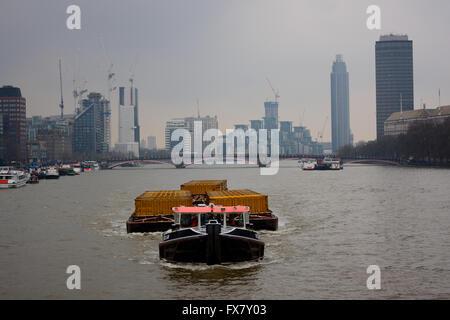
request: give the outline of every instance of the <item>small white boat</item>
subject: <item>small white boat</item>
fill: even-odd
[[[79,163],[77,163],[73,165],[73,170],[75,173],[76,174],[80,174],[81,172],[81,167]]]
[[[327,165],[328,170],[340,170],[342,169],[341,162],[339,159],[328,158],[324,158],[323,162],[322,162],[326,167]]]
[[[315,170],[315,169],[317,166],[317,160],[313,158],[304,158],[299,161],[299,164],[301,164],[301,168],[304,170]]]
[[[18,170],[14,170],[13,168],[9,167],[0,167],[0,188],[16,188],[21,187],[25,185],[29,178],[29,177],[25,172]]]
[[[58,169],[54,167],[49,167],[46,171],[46,179],[59,179],[60,175]]]

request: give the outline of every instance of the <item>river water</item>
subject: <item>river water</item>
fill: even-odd
[[[365,165],[348,165],[341,171],[301,171],[294,161],[283,161],[277,176],[261,176],[257,167],[218,167],[196,166],[183,169],[174,169],[161,165],[150,165],[139,168],[117,168],[41,182],[15,190],[0,190],[0,298],[7,299],[223,299],[382,299],[450,298],[450,170],[444,169]],[[179,185],[193,179],[227,179],[229,189],[246,188],[269,195],[269,206],[279,218],[279,231],[260,231],[260,238],[266,243],[263,261],[221,266],[210,266],[191,264],[173,264],[161,261],[157,252],[162,233],[127,235],[125,222],[133,210],[135,197],[147,190],[178,189]],[[78,265],[81,270],[81,290],[68,290],[66,268],[70,265]],[[378,265],[381,271],[381,290],[367,290],[368,265]]]

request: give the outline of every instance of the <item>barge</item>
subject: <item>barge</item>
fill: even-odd
[[[172,213],[172,208],[182,206],[186,207],[212,204],[223,206],[246,206],[250,208],[249,215],[249,222],[252,229],[257,230],[269,230],[274,231],[278,229],[278,219],[268,207],[268,199],[267,195],[260,194],[248,189],[238,190],[227,190],[227,180],[193,180],[180,186],[180,190],[147,191],[135,199],[135,211],[126,222],[127,229],[127,233],[164,231],[168,230],[174,222],[174,217]]]
[[[243,206],[216,206],[212,205],[207,206],[203,205],[195,207],[177,207],[173,208],[175,222],[172,230],[165,232],[162,241],[159,245],[160,258],[170,262],[204,263],[211,265],[226,263],[261,260],[264,256],[264,242],[260,241],[257,232],[248,229],[250,208]]]

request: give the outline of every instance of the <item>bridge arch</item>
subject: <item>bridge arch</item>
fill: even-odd
[[[140,162],[141,163],[148,163],[163,164],[168,165],[172,167],[176,167],[177,166],[172,163],[167,161],[149,160],[125,160],[127,161],[123,161],[115,163],[112,164],[107,167],[108,169],[112,169],[116,167],[124,164]]]

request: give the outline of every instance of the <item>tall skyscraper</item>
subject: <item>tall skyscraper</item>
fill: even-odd
[[[26,144],[27,140],[26,123],[26,99],[22,97],[20,88],[9,86],[4,86],[0,88],[0,161],[9,162],[13,161],[20,162],[26,162]]]
[[[347,71],[346,64],[343,60],[342,55],[336,55],[336,59],[333,63],[332,67],[332,71],[330,75],[331,91],[331,102],[332,146],[332,151],[335,152],[340,148],[346,145],[350,144],[350,127],[349,104],[349,75]]]
[[[376,42],[375,48],[376,60],[376,95],[377,139],[381,138],[384,134],[384,122],[392,113],[402,111],[413,110],[414,106],[413,62],[413,45],[412,40],[408,40],[408,35],[395,35],[392,34],[380,36],[380,40]]]
[[[140,131],[139,118],[138,99],[138,89],[134,87],[134,129],[135,127],[134,132],[135,142],[140,143]]]
[[[134,141],[138,143],[139,145],[140,141],[140,130],[139,121],[138,98],[138,89],[131,86],[130,88],[120,87],[119,90],[119,105],[131,105],[133,106],[134,128]]]
[[[110,126],[109,117],[105,117],[105,114],[109,112],[109,101],[103,97],[100,93],[95,93],[93,92],[88,95],[88,98],[81,101],[81,107],[75,117],[74,124],[73,149],[74,153],[86,154],[105,153],[110,151],[108,131],[110,130]]]
[[[119,129],[119,140],[115,147],[116,151],[127,155],[131,153],[135,157],[139,157],[139,141],[136,141],[136,124],[137,116],[136,118],[137,108],[136,100],[137,89],[120,87],[119,92],[119,119],[118,123]]]
[[[264,124],[264,129],[269,129],[267,130],[274,129],[278,129],[278,102],[274,101],[266,101],[264,104],[265,111]]]

